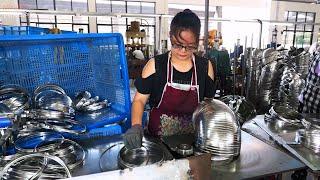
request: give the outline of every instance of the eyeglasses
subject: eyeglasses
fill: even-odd
[[[182,50],[183,48],[187,51],[196,51],[197,49],[197,47],[193,46],[186,46],[179,44],[172,44],[172,47],[176,49]]]

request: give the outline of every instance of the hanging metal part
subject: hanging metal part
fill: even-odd
[[[262,45],[261,42],[262,44],[262,35],[263,25],[261,20],[259,19],[257,19],[257,21],[260,25],[259,34],[259,41],[257,42],[259,42],[258,46],[259,44],[258,48],[261,49]]]

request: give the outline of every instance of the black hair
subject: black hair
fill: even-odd
[[[200,31],[201,27],[201,23],[199,18],[194,12],[189,9],[186,9],[176,14],[173,19],[170,26],[170,37],[174,36],[175,37],[177,38],[178,37],[182,39],[180,34],[182,31],[189,30],[195,35],[197,43],[198,41],[199,43]]]

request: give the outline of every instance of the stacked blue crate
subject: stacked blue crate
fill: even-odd
[[[10,84],[18,84],[27,89],[31,93],[40,85],[47,83],[52,83],[60,85],[72,97],[77,92],[86,90],[90,92],[95,96],[99,96],[102,99],[107,99],[112,103],[111,108],[107,109],[98,115],[80,115],[75,118],[84,123],[92,134],[94,136],[110,135],[122,133],[125,129],[124,125],[130,125],[130,115],[131,107],[128,75],[124,44],[121,34],[114,33],[112,34],[70,34],[48,35],[44,36],[38,35],[30,35],[23,38],[14,35],[10,36],[0,36],[0,77],[1,85]],[[88,137],[87,133],[84,137]]]

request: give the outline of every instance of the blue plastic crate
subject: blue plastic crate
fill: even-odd
[[[125,51],[122,35],[114,32],[114,34],[70,34],[48,35],[44,36],[38,35],[22,36],[0,36],[0,85],[11,84],[18,84],[25,88],[31,93],[40,85],[47,83],[52,83],[60,85],[72,97],[77,92],[86,90],[103,99],[108,99],[112,104],[111,108],[104,111],[99,115],[95,116],[79,116],[76,118],[85,123],[89,130],[109,124],[119,122],[125,119],[130,119],[131,104],[130,99],[129,82]]]

